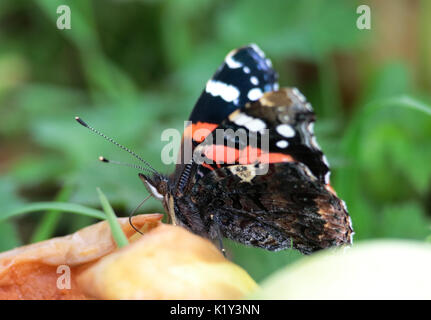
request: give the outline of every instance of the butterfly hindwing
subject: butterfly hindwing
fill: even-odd
[[[292,247],[304,253],[309,253],[324,248],[349,243],[352,232],[349,217],[342,201],[314,177],[310,176],[304,164],[294,162],[269,164],[268,172],[263,175],[256,174],[257,165],[233,165],[220,168],[209,173],[194,186],[190,193],[190,200],[208,226],[208,234],[214,233],[211,229],[212,221],[218,225],[224,236],[247,245],[255,246],[271,250],[279,250]]]

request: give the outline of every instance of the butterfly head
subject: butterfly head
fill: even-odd
[[[168,193],[169,189],[168,180],[168,178],[164,176],[159,174],[155,174],[151,176],[142,174],[143,173],[139,173],[139,177],[144,183],[149,192],[157,199],[159,200],[163,200]]]
[[[174,208],[174,199],[171,191],[168,177],[164,176],[160,174],[155,174],[152,176],[147,176],[139,172],[139,177],[144,183],[147,189],[154,197],[162,202],[166,212],[168,213],[170,221],[175,225],[177,224],[177,221]]]

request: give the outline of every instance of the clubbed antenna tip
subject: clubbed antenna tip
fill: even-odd
[[[145,172],[150,173],[155,173],[153,172],[147,168],[134,164],[126,163],[113,160],[110,160],[102,156],[99,156],[99,161],[106,163],[114,164],[118,165],[125,166],[132,168],[138,169]]]
[[[75,117],[75,120],[80,124],[83,126],[88,128],[88,125],[79,117]]]

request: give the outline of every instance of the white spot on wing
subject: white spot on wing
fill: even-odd
[[[349,215],[348,219],[349,217],[349,225],[352,231],[350,235],[350,244],[353,244],[353,236],[355,233],[353,230],[353,226],[351,217]],[[344,201],[342,199],[342,203],[344,207],[346,210],[347,212],[347,207]]]
[[[324,154],[322,158],[322,159],[325,165],[329,168],[329,163],[326,156]]]
[[[310,122],[307,127],[307,131],[311,134],[314,134],[314,122]]]
[[[258,100],[263,94],[262,90],[259,88],[254,88],[249,91],[247,96],[249,100],[254,101]]]
[[[281,124],[276,127],[276,131],[281,135],[285,137],[290,138],[295,136],[295,132],[293,128],[289,125],[285,124]]]
[[[283,149],[287,148],[289,143],[287,142],[289,141],[283,140],[279,140],[278,142],[277,140],[276,146],[279,148]]]
[[[206,92],[207,92],[214,96],[219,96],[224,100],[227,102],[231,102],[239,98],[240,93],[238,89],[234,86],[218,81],[213,80],[209,80],[207,83],[206,88]]]
[[[292,91],[297,98],[302,102],[304,102],[302,103],[306,102],[306,99],[304,95],[296,88],[296,87],[292,89]]]
[[[250,69],[246,66],[243,67],[243,72],[247,74],[251,73],[250,72]]]
[[[266,59],[266,62],[269,67],[272,67],[272,63],[270,59]]]
[[[249,130],[255,132],[261,132],[261,134],[265,128],[266,130],[266,126],[265,122],[260,119],[251,117],[243,113],[239,113],[233,120],[233,122],[237,125],[246,127]]]
[[[329,171],[325,174],[324,178],[325,184],[329,184],[330,180],[330,171]]]
[[[341,200],[342,205],[345,210],[348,211],[347,208],[347,206],[344,200]],[[352,222],[351,218],[349,216],[349,223],[351,228],[353,229]]]
[[[237,61],[233,59],[233,55],[237,52],[236,51],[228,54],[225,59],[225,62],[229,68],[234,69],[242,67],[243,65],[242,63]]]
[[[249,122],[246,123],[245,126],[248,130],[255,132],[263,132],[263,131],[266,127],[266,126],[265,122],[260,119],[255,118]]]
[[[257,86],[259,83],[259,81],[257,77],[253,76],[250,78],[250,82],[254,85]]]
[[[253,120],[253,118],[243,113],[240,113],[237,118],[234,119],[234,123],[240,126],[242,126],[246,123],[252,120]]]
[[[265,58],[265,55],[263,51],[255,44],[251,44],[250,47],[254,50],[263,58]]]

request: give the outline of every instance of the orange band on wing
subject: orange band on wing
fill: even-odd
[[[207,158],[212,160],[216,163],[229,163],[231,164],[236,162],[239,156],[239,150],[231,147],[229,147],[222,145],[211,145],[206,148],[204,153]]]
[[[196,122],[198,123],[193,123],[186,127],[184,131],[184,138],[190,139],[191,138],[196,141],[200,143],[204,141],[207,136],[219,125],[217,124],[202,122]]]
[[[241,164],[250,164],[258,162],[260,162],[260,158],[262,155],[262,151],[260,148],[256,148],[249,146],[248,146],[240,151],[240,155],[238,161]]]
[[[262,154],[261,158],[260,156],[260,161],[263,163],[271,163],[288,162],[292,162],[296,161],[289,155],[284,154],[280,153],[270,153],[268,154]]]
[[[229,147],[222,145],[211,145],[206,148],[204,152],[205,156],[216,163],[220,163],[231,164],[237,163],[241,164],[268,163],[291,162],[296,161],[290,156],[285,154],[279,153],[263,153],[261,149],[255,148],[249,146],[241,150],[235,148]]]

